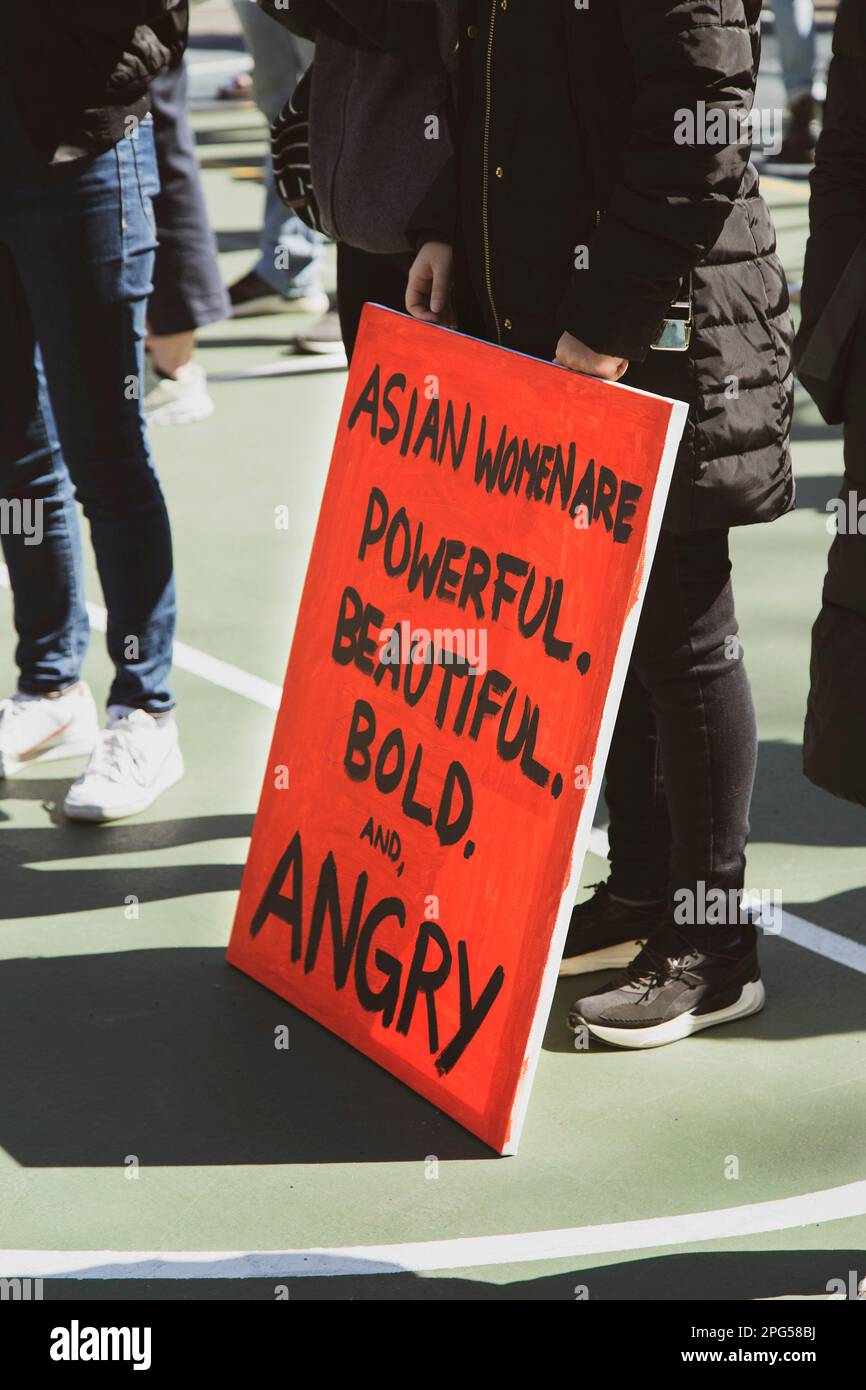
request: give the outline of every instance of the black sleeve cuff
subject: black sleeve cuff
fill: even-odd
[[[670,299],[660,306],[658,302],[638,300],[597,281],[589,283],[587,271],[576,271],[568,291],[561,304],[557,316],[558,326],[584,343],[594,352],[640,362],[645,359],[664,319]]]

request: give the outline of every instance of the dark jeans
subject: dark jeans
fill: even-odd
[[[218,264],[216,239],[209,223],[199,171],[194,138],[187,111],[187,76],[185,66],[158,76],[150,85],[160,189],[154,200],[158,245],[148,315],[150,329],[154,335],[169,335],[188,331],[229,316],[230,306]]]
[[[4,82],[0,82],[0,497],[37,505],[42,517],[42,543],[32,544],[13,528],[3,527],[2,545],[13,588],[20,690],[34,694],[67,687],[78,680],[89,637],[75,497],[88,519],[108,615],[108,647],[116,672],[108,701],[158,712],[174,704],[168,683],[175,621],[172,551],[167,511],[148,447],[140,401],[146,302],[150,290],[156,234],[151,200],[158,186],[151,120],[144,121],[135,134],[99,156],[58,174],[41,166],[28,146]]]
[[[607,763],[606,794],[610,816],[610,890],[621,897],[643,901],[667,899],[670,905],[677,889],[687,889],[701,897],[697,885],[727,890],[743,888],[749,810],[756,760],[756,724],[750,688],[739,644],[730,573],[727,530],[683,534],[661,533],[647,589],[632,658]]]
[[[351,360],[363,307],[367,301],[400,311],[404,310],[407,277],[413,258],[409,253],[404,256],[377,255],[339,243],[337,249],[337,299],[343,339],[347,357]]]

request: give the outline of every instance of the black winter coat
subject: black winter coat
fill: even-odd
[[[842,402],[844,417],[844,479],[840,494],[842,513],[830,551],[821,611],[812,632],[811,683],[804,734],[804,769],[811,780],[824,789],[855,802],[866,804],[866,287],[861,279],[859,297],[850,305],[853,332],[846,352]],[[811,226],[803,284],[803,322],[797,346],[807,344],[837,283],[866,237],[866,7],[861,0],[842,0],[836,23],[824,126],[812,179]]]
[[[149,82],[160,72],[181,62],[188,30],[188,0],[7,0],[0,25],[2,44],[0,71],[9,83],[19,117],[37,155],[49,166],[69,165],[105,151],[129,133],[129,117],[140,119],[149,108]]]
[[[461,296],[464,326],[504,345],[549,358],[564,328],[598,351],[631,359],[625,383],[688,401],[690,412],[672,485],[665,525],[674,530],[702,529],[773,520],[794,505],[788,438],[792,411],[791,330],[785,277],[775,251],[775,230],[738,127],[724,144],[675,142],[682,112],[699,114],[701,104],[744,115],[751,108],[759,56],[759,0],[593,0],[581,10],[570,0],[461,0],[461,84],[463,268],[471,293]],[[669,305],[692,280],[694,328],[687,353],[661,353],[650,347]],[[581,246],[588,247],[588,265],[575,269]]]

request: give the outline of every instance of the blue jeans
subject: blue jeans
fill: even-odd
[[[320,237],[283,204],[275,189],[268,152],[264,169],[266,200],[264,222],[259,243],[260,255],[254,270],[272,291],[290,299],[321,289],[320,262],[322,247]],[[295,36],[260,9],[253,0],[234,0],[245,43],[253,59],[253,98],[270,125],[294,90],[313,57],[313,44]]]
[[[5,523],[1,542],[13,589],[20,691],[35,695],[65,688],[78,681],[89,640],[76,497],[87,518],[108,613],[107,646],[116,671],[108,701],[157,713],[174,706],[169,681],[175,614],[172,548],[167,511],[148,446],[141,401],[146,303],[151,288],[155,243],[152,197],[158,189],[152,122],[148,117],[135,134],[99,156],[66,170],[45,168],[32,153],[15,114],[6,84],[0,80],[0,496],[8,500],[2,518],[16,515],[9,505],[16,498],[41,514],[41,541]]]
[[[774,0],[773,7],[776,35],[779,47],[782,70],[789,106],[801,98],[812,94],[815,75],[816,57],[816,42],[813,0]]]

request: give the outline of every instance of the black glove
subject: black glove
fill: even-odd
[[[274,182],[278,195],[287,208],[295,212],[306,225],[315,231],[322,232],[319,209],[312,183],[309,142],[309,90],[312,67],[305,74],[292,96],[279,113],[271,127],[271,151]]]

